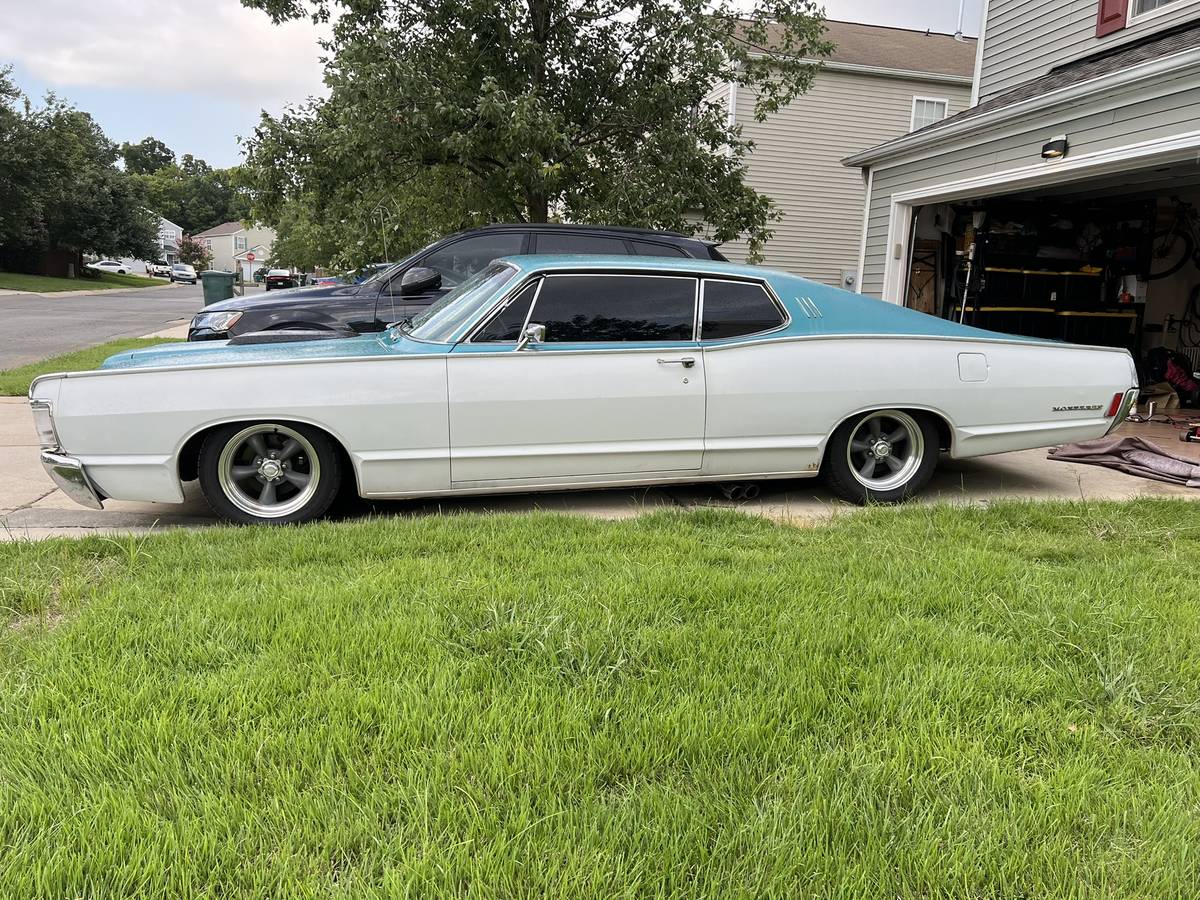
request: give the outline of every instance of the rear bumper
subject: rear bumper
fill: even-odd
[[[58,452],[43,450],[40,457],[45,470],[59,489],[71,499],[83,506],[94,509],[103,509],[102,498],[91,482],[82,464],[75,458]]]

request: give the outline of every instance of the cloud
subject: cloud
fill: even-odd
[[[169,94],[189,93],[230,99],[258,108],[274,109],[322,91],[319,39],[329,36],[329,26],[315,26],[306,20],[274,26],[264,12],[243,8],[237,0],[2,0],[4,25],[0,32],[0,60],[16,62],[33,75],[55,88],[83,87],[148,91]]]

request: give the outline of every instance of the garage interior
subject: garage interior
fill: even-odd
[[[920,311],[1002,333],[1130,349],[1137,363],[1142,391],[1141,417],[1149,417],[1152,400],[1157,421],[1182,427],[1200,417],[1200,321],[1200,161],[1189,162],[1020,193],[931,205],[915,210],[905,304]]]

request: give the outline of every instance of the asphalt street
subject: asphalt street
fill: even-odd
[[[122,337],[134,337],[162,330],[187,320],[203,306],[201,286],[177,284],[169,287],[111,291],[98,294],[57,297],[53,295],[15,294],[0,295],[0,369],[10,368]]]

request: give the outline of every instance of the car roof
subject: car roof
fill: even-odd
[[[494,223],[460,231],[446,237],[456,237],[468,234],[495,231],[563,231],[583,233],[614,233],[634,237],[666,239],[672,242],[687,241],[714,246],[714,242],[698,237],[690,236],[674,231],[627,226],[556,223]]]
[[[790,273],[754,266],[699,258],[613,255],[567,254],[533,254],[507,256],[496,261],[508,263],[522,271],[553,271],[586,269],[595,270],[622,270],[678,272],[689,274],[720,274],[746,277],[761,281],[777,278],[798,278]]]

